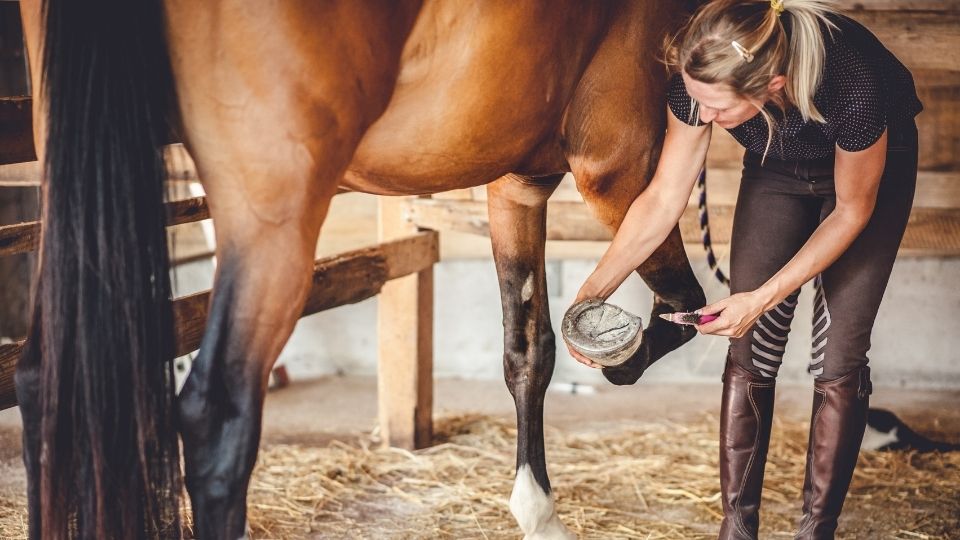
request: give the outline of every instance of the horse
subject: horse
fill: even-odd
[[[505,379],[516,405],[518,434],[515,484],[508,506],[528,539],[572,537],[557,515],[547,471],[543,435],[543,400],[554,367],[555,337],[549,321],[544,266],[546,202],[563,175],[569,172],[596,218],[614,232],[655,171],[665,131],[666,70],[658,58],[664,41],[692,12],[693,2],[534,0],[460,3],[426,0],[291,2],[197,0],[22,0],[22,14],[33,85],[36,148],[45,170],[41,259],[30,333],[15,376],[23,423],[31,538],[179,537],[182,525],[178,511],[182,482],[190,496],[197,538],[236,538],[245,536],[247,488],[258,450],[265,390],[271,368],[294,326],[308,292],[314,249],[331,200],[339,188],[383,195],[417,195],[487,184],[491,236],[503,307]],[[170,292],[163,210],[164,163],[158,150],[176,132],[196,162],[217,232],[217,272],[200,353],[179,396],[173,392]],[[676,229],[637,271],[656,296],[641,347],[623,366],[603,370],[613,384],[633,384],[652,363],[691,339],[696,332],[660,320],[657,314],[699,308],[706,302]]]

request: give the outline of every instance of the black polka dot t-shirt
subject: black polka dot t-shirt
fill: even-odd
[[[824,27],[825,59],[822,81],[814,96],[814,103],[827,122],[804,121],[795,105],[790,107],[784,113],[768,105],[768,111],[777,124],[767,155],[781,159],[814,159],[830,156],[835,150],[835,146],[847,151],[859,151],[874,145],[887,126],[896,127],[913,119],[923,108],[917,96],[912,76],[902,63],[880,43],[876,37],[860,24],[845,16],[830,16],[837,27],[830,32]],[[758,114],[746,122],[728,130],[737,141],[752,153],[763,154],[767,146],[768,126],[762,115]],[[691,125],[701,125],[698,114],[691,115],[691,100],[680,75],[676,74],[671,79],[667,94],[669,108],[677,118]]]

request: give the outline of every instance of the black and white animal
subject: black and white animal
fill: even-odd
[[[877,450],[881,451],[896,450],[910,450],[920,452],[927,452],[938,451],[943,452],[960,450],[960,444],[950,443],[931,440],[915,432],[893,413],[884,409],[870,408],[868,412],[867,426],[861,446],[861,450]]]

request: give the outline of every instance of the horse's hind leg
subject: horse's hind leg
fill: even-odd
[[[298,202],[290,207],[285,220],[269,222],[252,212],[239,211],[238,207],[228,203],[229,213],[216,211],[218,270],[202,346],[178,401],[186,467],[186,482],[193,506],[195,531],[198,538],[220,538],[235,539],[243,536],[246,522],[246,495],[250,476],[256,460],[261,428],[262,409],[270,371],[301,313],[311,283],[313,255],[321,222],[332,194],[331,189],[321,196],[304,191],[287,192],[286,196]],[[223,204],[222,193],[210,194],[213,209]],[[284,190],[285,178],[276,178],[275,189]]]
[[[535,179],[508,175],[488,185],[489,217],[494,256],[499,280],[504,321],[504,376],[516,404],[518,439],[515,486],[510,501],[511,511],[528,538],[559,538],[572,537],[557,517],[546,468],[543,432],[543,414],[544,396],[553,372],[555,353],[555,340],[549,317],[544,264],[546,202],[563,175]]]
[[[365,131],[382,113],[394,88],[403,44],[419,8],[418,2],[239,2],[167,0],[165,4],[178,97],[186,139],[204,183],[217,234],[217,276],[201,350],[179,399],[188,489],[192,500],[198,538],[234,539],[244,535],[246,491],[259,444],[263,403],[269,372],[301,313],[311,281],[313,255],[319,231],[331,198]]]

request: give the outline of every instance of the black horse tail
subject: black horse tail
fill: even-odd
[[[40,270],[35,309],[36,340],[29,351],[41,355],[41,432],[40,529],[42,538],[132,539],[180,537],[179,501],[182,489],[174,407],[172,310],[163,200],[165,169],[161,151],[173,94],[162,7],[158,0],[44,0],[45,33],[41,95],[46,109],[45,195]]]

